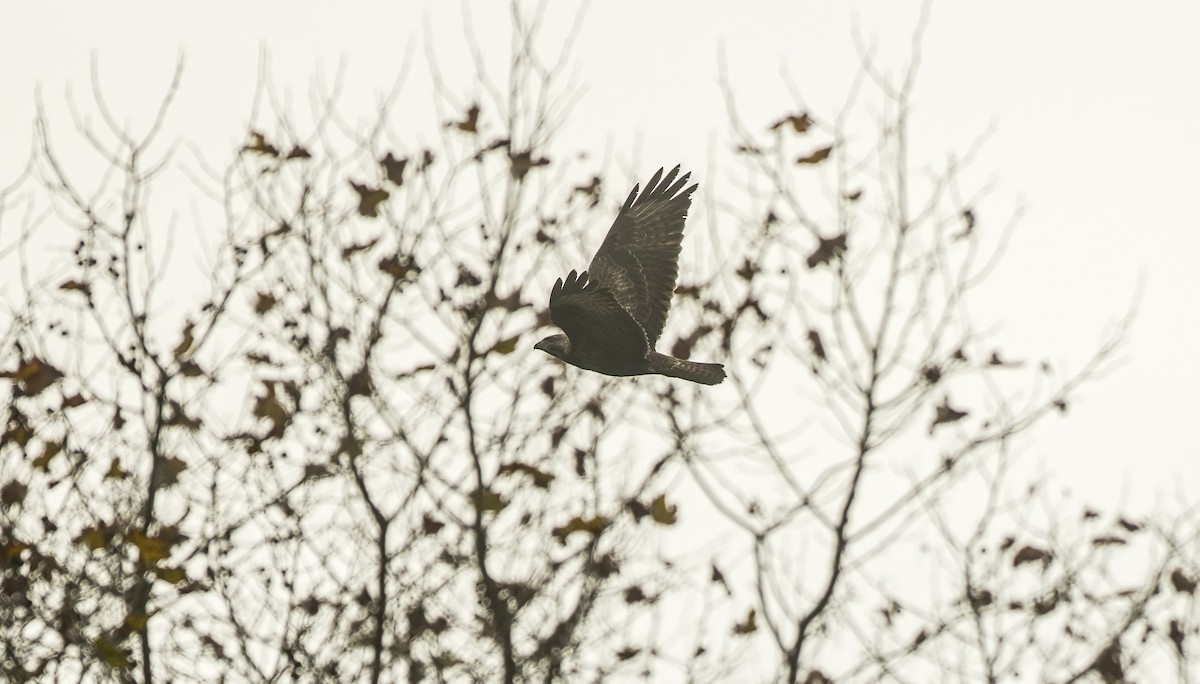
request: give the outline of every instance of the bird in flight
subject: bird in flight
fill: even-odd
[[[722,364],[693,362],[657,353],[655,349],[667,316],[678,274],[678,261],[686,215],[698,183],[684,189],[691,173],[677,178],[681,167],[677,166],[664,177],[660,167],[640,194],[635,184],[587,271],[577,274],[574,270],[564,279],[557,279],[549,300],[551,320],[566,333],[544,338],[534,346],[569,364],[611,376],[658,374],[708,385],[720,384],[726,376]]]

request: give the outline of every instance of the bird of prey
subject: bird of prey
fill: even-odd
[[[659,374],[708,385],[720,384],[726,376],[722,364],[693,362],[657,353],[654,348],[661,334],[675,288],[684,223],[697,183],[684,189],[691,173],[677,178],[681,167],[677,166],[664,177],[660,167],[641,194],[635,184],[587,271],[577,275],[576,270],[554,284],[549,301],[551,320],[566,333],[544,338],[534,346],[569,364],[611,376]]]

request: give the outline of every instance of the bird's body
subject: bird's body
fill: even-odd
[[[683,228],[695,184],[683,191],[690,174],[677,178],[680,169],[677,165],[664,179],[662,168],[652,178],[642,194],[635,185],[587,270],[581,274],[574,272],[556,282],[550,297],[551,319],[566,333],[542,339],[535,347],[580,368],[614,376],[660,374],[709,385],[720,383],[726,376],[721,364],[691,362],[657,353],[654,349],[662,331],[675,287]]]

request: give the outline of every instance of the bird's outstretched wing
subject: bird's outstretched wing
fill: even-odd
[[[634,187],[593,259],[588,272],[591,278],[611,293],[615,299],[644,329],[649,347],[653,348],[660,335],[668,313],[678,274],[678,259],[681,248],[682,233],[692,194],[699,185],[694,184],[684,190],[690,173],[676,179],[681,168],[677,166],[663,178],[663,168],[656,172],[639,196],[639,186]]]
[[[563,330],[569,339],[574,353],[607,359],[639,361],[645,357],[648,348],[645,332],[626,309],[620,305],[611,292],[589,277],[588,271],[578,275],[572,270],[565,280],[557,280],[550,295],[550,311],[553,322]]]

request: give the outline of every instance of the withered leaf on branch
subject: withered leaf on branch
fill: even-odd
[[[1045,550],[1030,545],[1026,545],[1017,551],[1013,558],[1012,565],[1016,567],[1033,562],[1041,562],[1044,566],[1048,566],[1052,559],[1052,554]]]
[[[327,465],[320,463],[307,463],[304,468],[304,480],[314,480],[328,477],[332,472]]]
[[[380,240],[379,236],[361,243],[355,243],[343,248],[341,254],[343,259],[347,259],[352,256],[358,253],[372,249]]]
[[[408,162],[408,158],[397,158],[389,151],[379,162],[384,169],[387,180],[394,185],[398,187],[402,185],[404,180],[404,172]]]
[[[420,272],[417,267],[409,257],[397,254],[390,256],[381,258],[378,266],[381,271],[391,276],[396,280],[400,280],[411,273]]]
[[[36,458],[32,462],[33,467],[44,472],[48,472],[50,463],[55,456],[62,451],[65,445],[64,441],[60,440],[43,444],[42,453]]]
[[[0,506],[6,507],[19,506],[23,504],[28,493],[28,486],[14,479],[7,482],[0,489]]]
[[[469,287],[475,287],[480,285],[484,282],[478,275],[471,270],[464,264],[460,264],[458,268],[458,276],[455,285],[456,288]]]
[[[181,427],[190,432],[196,432],[203,425],[199,418],[193,418],[185,412],[184,407],[178,401],[170,400],[167,404],[167,425],[174,427]]]
[[[807,113],[800,113],[785,116],[770,125],[769,130],[776,131],[782,128],[789,127],[796,133],[806,133],[811,127],[813,122]]]
[[[1172,619],[1169,624],[1168,637],[1172,642],[1180,656],[1184,655],[1184,643],[1185,633],[1178,619]]]
[[[112,530],[102,523],[85,528],[73,539],[74,543],[78,545],[84,546],[94,551],[104,549],[112,539]]]
[[[423,604],[419,603],[408,613],[409,629],[409,639],[418,636],[424,632],[429,631],[435,634],[440,634],[446,630],[449,626],[448,620],[444,617],[440,617],[430,620],[425,613]]]
[[[133,530],[127,534],[127,540],[138,549],[140,558],[143,564],[150,567],[157,565],[160,561],[165,559],[170,555],[172,544],[169,539],[145,534],[138,530]]]
[[[278,157],[280,153],[278,149],[272,144],[268,142],[263,134],[257,131],[250,131],[250,141],[242,148],[242,150],[265,156]]]
[[[172,456],[168,456],[159,460],[154,471],[155,480],[154,485],[168,488],[178,483],[179,475],[187,469],[187,465],[182,459]]]
[[[734,635],[739,635],[739,636],[751,634],[757,630],[756,619],[756,610],[752,607],[748,612],[746,617],[742,622],[735,624],[733,631]]]
[[[1010,361],[1002,359],[998,350],[993,352],[988,361],[988,365],[1009,368],[1016,368],[1022,366],[1024,362],[1018,361]]]
[[[599,421],[605,421],[605,413],[603,403],[595,398],[594,398],[588,402],[584,408],[585,411]]]
[[[313,156],[307,149],[300,145],[295,145],[288,153],[285,158],[286,160],[309,159]]]
[[[1180,593],[1194,594],[1197,587],[1197,581],[1189,576],[1180,568],[1176,568],[1171,573],[1170,578],[1173,588]]]
[[[973,589],[967,598],[970,606],[977,610],[987,607],[994,603],[995,597],[993,593],[987,589]]]
[[[258,238],[257,242],[259,247],[264,254],[272,252],[272,249],[270,244],[273,239],[290,233],[292,228],[289,222],[285,220],[279,223],[276,228],[265,232]],[[235,246],[234,251],[238,258],[240,263],[246,252],[246,248],[239,246]]]
[[[710,578],[712,582],[718,584],[723,587],[727,595],[728,596],[732,596],[732,592],[721,570],[713,563],[711,566],[711,574]]]
[[[589,206],[596,206],[600,200],[601,180],[600,176],[595,175],[588,184],[584,185],[575,186],[573,190],[573,194],[578,194],[583,195],[589,199]]]
[[[735,272],[741,279],[748,281],[752,280],[753,276],[760,271],[759,266],[747,257]]]
[[[341,437],[336,453],[338,455],[345,455],[351,458],[356,458],[362,454],[362,443],[353,433],[347,433]]]
[[[59,285],[59,289],[65,291],[76,291],[80,292],[86,296],[90,296],[91,292],[89,283],[84,281],[80,281],[72,279],[64,282]]]
[[[897,600],[891,599],[878,611],[888,627],[893,627],[897,617],[903,613],[903,608]]]
[[[588,574],[596,577],[603,578],[611,577],[620,571],[620,564],[613,553],[607,553],[599,558],[595,559],[589,561],[585,571]]]
[[[809,330],[807,335],[812,353],[820,360],[826,360],[826,351],[822,340],[818,331],[814,330]]]
[[[796,163],[800,165],[814,165],[824,161],[829,158],[833,150],[833,146],[827,146],[818,149],[806,155],[803,155],[797,158]]]
[[[248,352],[243,356],[246,360],[254,364],[273,366],[279,366],[278,362],[273,359],[266,352]]]
[[[944,398],[942,404],[936,407],[935,416],[930,426],[929,433],[933,434],[935,428],[940,425],[956,422],[966,417],[969,413],[966,411],[959,410],[949,405],[948,398]]]
[[[530,477],[536,487],[546,490],[555,478],[553,474],[544,471],[534,466],[520,462],[514,462],[502,465],[498,471],[498,475],[511,474],[522,474]]]
[[[523,179],[531,169],[543,166],[550,164],[550,160],[545,157],[534,157],[532,151],[527,150],[522,152],[510,152],[509,156],[511,165],[510,171],[513,179],[518,180]]]
[[[920,375],[922,382],[930,386],[936,385],[943,378],[943,372],[940,366],[933,364],[925,365],[921,370]]]
[[[27,396],[36,396],[53,384],[64,377],[61,371],[42,359],[35,357],[22,363],[16,370],[0,372],[0,378],[8,378],[20,384],[23,394]]]
[[[826,238],[819,238],[818,246],[808,257],[806,263],[810,269],[815,268],[820,265],[827,264],[844,253],[847,248],[847,236],[845,232],[832,237]]]
[[[676,340],[672,347],[672,356],[683,359],[689,359],[696,343],[713,331],[712,327],[706,324],[701,324],[689,334]]]
[[[485,488],[481,490],[477,489],[471,493],[471,500],[476,509],[481,512],[497,512],[502,510],[506,507],[508,502],[499,494],[489,489]]]
[[[587,518],[580,516],[575,516],[565,524],[554,528],[551,534],[561,543],[565,543],[570,536],[577,532],[595,535],[601,532],[609,524],[609,520],[603,516],[595,516]]]
[[[626,603],[629,604],[641,603],[646,602],[648,598],[643,589],[637,585],[632,585],[623,590],[623,596]]]
[[[91,645],[100,660],[114,670],[128,670],[132,664],[132,648],[128,646],[122,646],[120,641],[116,641],[107,634],[102,634],[94,639]]]
[[[643,517],[650,515],[650,507],[636,499],[629,499],[625,504],[625,510],[628,510],[630,515],[633,516],[635,521],[641,521]]]
[[[668,504],[665,495],[660,495],[652,501],[650,508],[651,516],[654,521],[662,525],[674,525],[677,521],[677,507],[672,504]]]
[[[88,400],[78,393],[65,397],[64,398],[61,406],[61,410],[78,407],[88,402]]]
[[[181,334],[181,340],[173,350],[173,355],[176,360],[180,360],[191,351],[195,342],[194,335],[194,322],[186,321]]]
[[[181,568],[169,566],[154,567],[154,573],[158,578],[171,584],[178,585],[188,579],[186,572]]]
[[[360,396],[371,396],[373,385],[370,372],[368,368],[362,367],[351,376],[347,381],[347,392],[349,397]]]
[[[963,220],[963,228],[960,232],[953,236],[956,240],[968,237],[973,231],[976,225],[976,217],[973,211],[969,207],[968,209],[964,209],[961,215]]]
[[[568,428],[560,424],[553,427],[550,431],[550,439],[551,447],[557,449],[568,432]],[[553,379],[549,375],[541,384],[541,390],[547,397],[553,397]]]
[[[1042,616],[1051,613],[1059,604],[1062,598],[1062,594],[1056,590],[1047,595],[1040,598],[1032,604],[1031,609],[1035,615]]]
[[[129,477],[129,473],[122,468],[118,459],[114,458],[111,463],[109,468],[104,477],[106,479],[121,481],[126,479]]]
[[[641,653],[641,649],[636,647],[628,646],[616,652],[616,656],[619,661],[627,661],[635,657]]]
[[[1142,523],[1135,522],[1123,517],[1119,517],[1117,523],[1118,525],[1128,532],[1138,532],[1142,530],[1144,526]]]
[[[365,217],[375,218],[379,215],[378,211],[379,205],[388,199],[390,195],[387,191],[381,188],[374,188],[350,180],[350,185],[358,195],[359,201],[357,210],[359,214]]]
[[[453,121],[447,122],[446,126],[454,128],[460,131],[474,134],[478,132],[478,120],[480,112],[480,107],[476,104],[472,104],[468,109],[464,117],[461,121]]]
[[[265,439],[282,437],[291,418],[291,414],[278,399],[276,391],[276,381],[264,381],[265,394],[257,398],[253,410],[253,415],[258,418],[263,418],[270,422],[271,426],[264,438]]]
[[[494,140],[486,145],[473,156],[476,161],[482,161],[485,155],[491,152],[499,150],[507,150],[511,144],[511,140],[508,138],[499,138]]]
[[[1115,640],[1100,653],[1091,667],[1101,678],[1104,684],[1123,684],[1128,681],[1121,660],[1120,644],[1119,640]]]
[[[435,534],[445,527],[445,523],[439,521],[435,519],[428,513],[425,513],[422,519],[422,531],[427,535]]]

